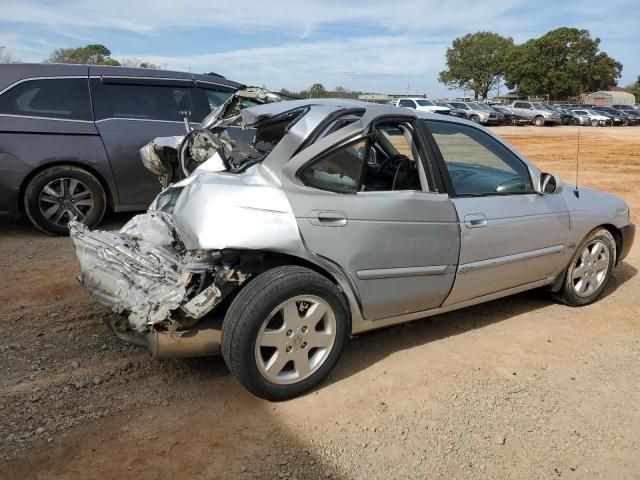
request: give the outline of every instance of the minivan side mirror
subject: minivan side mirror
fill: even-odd
[[[541,194],[556,194],[562,192],[562,183],[561,179],[557,176],[550,173],[541,173],[540,176],[539,183],[537,191]]]

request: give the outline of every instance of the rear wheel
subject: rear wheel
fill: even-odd
[[[101,184],[92,174],[81,168],[68,165],[62,165],[46,169],[36,175],[29,183],[25,191],[24,203],[27,216],[36,227],[46,233],[60,235],[68,234],[67,224],[70,220],[75,218],[91,227],[97,225],[104,215],[106,208],[106,196]]]
[[[349,320],[347,304],[337,287],[322,275],[306,268],[295,266],[283,266],[264,272],[244,287],[229,307],[223,324],[222,335],[222,351],[224,359],[232,373],[244,387],[257,396],[270,400],[283,400],[297,396],[315,387],[329,372],[337,361],[349,332]]]
[[[589,234],[577,249],[567,270],[563,287],[560,293],[560,297],[563,302],[572,306],[583,306],[595,302],[605,289],[616,262],[616,243],[610,232],[600,227]]]

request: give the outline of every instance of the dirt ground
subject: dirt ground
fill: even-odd
[[[554,303],[544,292],[535,291],[351,339],[335,370],[319,389],[301,398],[273,405],[247,394],[230,375],[221,358],[152,362],[143,351],[116,340],[102,322],[111,313],[94,302],[75,280],[78,268],[69,239],[42,236],[25,222],[0,221],[0,326],[4,335],[0,343],[0,479],[216,479],[239,478],[358,479],[362,478],[613,479],[640,479],[640,281],[640,248],[636,245],[627,260],[618,267],[602,301],[578,310]],[[640,127],[581,129],[581,183],[619,194],[630,204],[636,224],[640,219]],[[568,183],[574,180],[578,128],[503,127],[495,129],[545,170],[560,174]],[[105,226],[117,229],[128,217],[111,214]]]

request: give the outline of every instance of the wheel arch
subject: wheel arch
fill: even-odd
[[[622,246],[623,240],[622,234],[619,228],[612,224],[601,224],[598,228],[603,228],[607,230],[613,236],[616,246],[616,265],[618,264],[623,245]]]
[[[256,277],[262,273],[271,269],[284,266],[298,266],[307,268],[321,275],[334,284],[338,288],[348,307],[349,311],[349,332],[354,322],[361,317],[362,313],[360,300],[355,286],[346,275],[339,271],[338,267],[332,268],[321,261],[316,262],[304,257],[287,253],[271,251],[245,251],[243,252],[238,252],[239,257],[256,255],[260,258],[260,262],[251,264],[248,271],[242,273],[250,273],[251,277],[236,290],[231,297],[234,297]]]

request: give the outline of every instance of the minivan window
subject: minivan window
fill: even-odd
[[[94,96],[94,104],[96,120],[112,118],[120,118],[144,120],[182,121],[185,117],[192,119],[192,107],[187,88],[183,87],[156,85],[147,85],[107,84],[95,79],[92,83],[92,92]]]
[[[88,121],[92,120],[90,99],[87,78],[56,78],[54,79],[35,79],[21,82],[0,96],[0,114],[72,120],[81,120]]]

